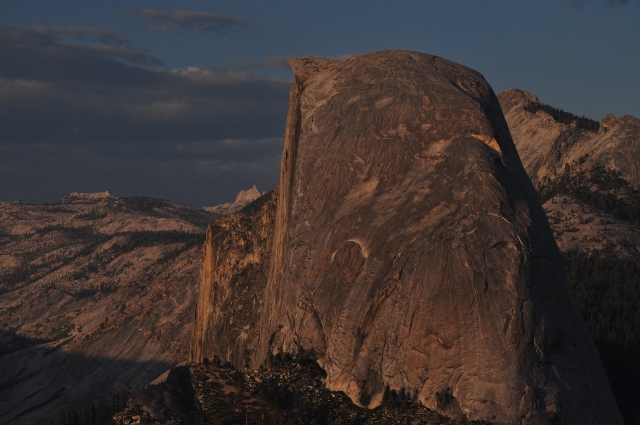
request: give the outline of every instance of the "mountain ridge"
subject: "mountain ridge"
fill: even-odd
[[[221,216],[201,208],[188,207],[164,200],[146,197],[115,198],[106,192],[92,193],[73,193],[59,200],[44,204],[0,202],[0,354],[0,423],[31,424],[49,424],[66,408],[78,408],[86,402],[119,390],[126,383],[135,389],[145,385],[168,368],[186,360],[192,335],[196,285],[205,226]]]
[[[636,153],[640,147],[640,121],[636,118],[626,115],[617,119],[609,113],[601,119],[599,130],[586,132],[573,123],[560,123],[550,116],[527,106],[540,101],[535,96],[522,90],[511,89],[497,94],[512,134],[525,166],[535,185],[564,259],[564,266],[571,288],[596,342],[617,400],[628,424],[640,424],[640,369],[634,366],[640,350],[640,315],[637,308],[640,303],[640,246],[638,238],[640,234],[640,195],[637,189],[638,178]],[[576,116],[564,112],[565,116]]]

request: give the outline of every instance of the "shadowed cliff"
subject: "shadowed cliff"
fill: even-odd
[[[536,96],[521,90],[509,89],[497,94],[513,139],[524,165],[536,188],[563,256],[569,285],[597,346],[617,400],[627,423],[640,423],[640,369],[636,366],[640,348],[640,315],[637,308],[640,302],[640,196],[638,189],[640,178],[636,164],[640,147],[640,120],[627,115],[616,118],[609,114],[597,122],[540,102]]]

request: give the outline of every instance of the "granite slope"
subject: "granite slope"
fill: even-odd
[[[36,205],[0,202],[0,424],[50,424],[53,419],[58,420],[63,409],[81,409],[83,405],[118,390],[125,383],[137,388],[147,384],[165,370],[187,359],[192,339],[196,289],[201,258],[201,246],[208,223],[220,216],[204,209],[182,206],[168,201],[145,197],[118,198],[104,193],[74,193],[52,203]],[[248,203],[256,190],[251,189],[238,198],[237,206]]]
[[[411,390],[428,407],[437,409],[444,393],[451,399],[445,414],[496,423],[622,423],[590,335],[568,291],[557,248],[543,210],[518,157],[496,97],[481,74],[437,57],[411,52],[386,51],[358,56],[342,62],[308,57],[291,61],[294,73],[284,145],[283,160],[272,257],[257,352],[250,354],[253,365],[261,364],[273,351],[315,348],[327,373],[327,387],[344,391],[356,401],[364,393],[378,403],[385,385]]]
[[[529,112],[526,105],[540,103],[536,96],[523,90],[509,89],[500,93],[498,97],[513,138],[524,165],[535,186],[539,187],[545,178],[552,180],[562,174],[567,166],[575,165],[584,170],[590,170],[598,166],[615,173],[636,189],[640,188],[640,171],[637,166],[640,157],[640,119],[629,115],[624,115],[618,118],[610,114],[601,119],[598,131],[587,131],[578,127],[574,123],[566,124],[559,123],[545,111]]]

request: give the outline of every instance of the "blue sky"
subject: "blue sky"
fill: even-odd
[[[232,200],[239,190],[256,184],[264,191],[277,185],[289,87],[292,75],[286,64],[286,58],[311,55],[338,58],[381,49],[408,49],[437,55],[480,71],[497,92],[513,87],[530,91],[546,103],[599,120],[605,113],[640,115],[640,0],[442,1],[254,1],[0,1],[0,201],[50,202],[74,191],[109,191],[116,196],[144,195],[168,199],[188,205],[212,205]]]

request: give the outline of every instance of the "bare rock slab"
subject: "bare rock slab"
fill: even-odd
[[[293,351],[298,345],[316,350],[328,375],[327,385],[358,400],[363,392],[379,403],[385,386],[407,389],[427,406],[447,413],[500,424],[616,424],[623,423],[590,335],[568,289],[551,229],[517,154],[500,107],[491,87],[478,72],[434,56],[404,51],[384,51],[358,56],[342,62],[313,58],[291,60],[294,73],[284,145],[281,179],[271,262],[252,363],[256,366],[277,350]]]

